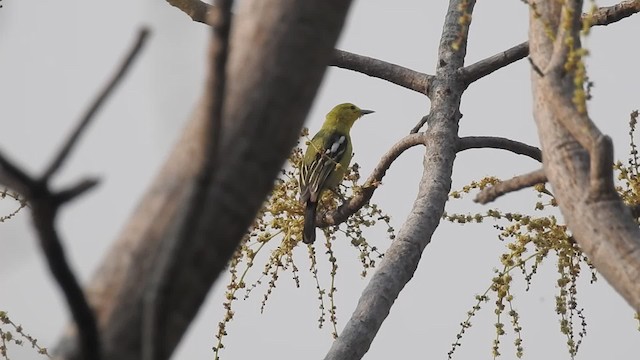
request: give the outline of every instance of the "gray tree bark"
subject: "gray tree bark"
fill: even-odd
[[[534,114],[542,146],[544,170],[553,188],[565,221],[581,248],[603,276],[627,301],[636,311],[640,311],[640,231],[630,212],[615,191],[613,177],[613,146],[610,139],[601,133],[589,118],[586,108],[581,112],[574,102],[576,72],[566,69],[569,54],[580,50],[580,38],[582,1],[571,0],[566,2],[544,1],[535,1],[537,15],[532,12],[530,22],[530,52],[533,62],[542,73],[535,69],[531,72],[534,101]],[[554,31],[555,40],[549,37],[548,28]],[[630,2],[624,2],[639,7],[640,1]],[[573,43],[573,50],[568,45],[568,39]]]

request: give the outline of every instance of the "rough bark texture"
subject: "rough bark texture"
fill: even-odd
[[[379,266],[363,293],[353,314],[325,357],[326,360],[361,359],[367,351],[400,292],[413,276],[423,252],[440,221],[451,186],[451,175],[457,147],[458,131],[458,122],[460,118],[459,106],[465,86],[457,74],[457,70],[463,66],[466,49],[466,35],[469,27],[460,26],[459,20],[466,14],[470,17],[475,1],[450,0],[439,49],[439,59],[435,77],[431,81],[428,94],[432,101],[428,130],[424,133],[426,149],[423,161],[424,171],[419,185],[418,194],[411,211]],[[452,45],[462,38],[458,51]]]
[[[574,9],[580,12],[582,1],[557,2],[553,1],[535,1],[541,18],[531,15],[530,26],[530,51],[533,62],[543,73],[543,77],[535,71],[531,73],[534,98],[534,114],[542,146],[545,172],[556,196],[564,217],[577,242],[599,271],[636,311],[640,310],[640,232],[629,211],[613,190],[612,167],[612,146],[609,138],[602,135],[584,112],[579,111],[573,103],[575,90],[574,79],[575,74],[566,70],[565,66],[569,52],[566,40],[572,39],[575,49],[580,49],[579,22]],[[548,28],[555,33],[555,41],[549,37]]]
[[[293,0],[263,1],[242,1],[234,19],[223,120],[223,135],[219,151],[223,155],[209,184],[199,184],[197,175],[202,164],[207,131],[207,114],[199,113],[194,116],[164,167],[92,281],[89,290],[90,300],[96,311],[104,345],[106,359],[131,360],[141,358],[141,340],[143,297],[157,267],[158,252],[170,246],[176,250],[167,289],[163,287],[159,304],[168,316],[162,340],[164,351],[158,359],[168,358],[196,313],[212,284],[224,267],[272,186],[275,177],[295,142],[331,55],[351,2],[334,0],[297,1]],[[185,223],[184,214],[190,212],[184,205],[196,187],[204,189],[205,205],[196,215],[199,219],[187,219],[194,227],[186,232],[178,228]],[[62,342],[57,355],[63,358],[76,358],[75,340],[71,332]],[[178,240],[170,237],[186,235]]]

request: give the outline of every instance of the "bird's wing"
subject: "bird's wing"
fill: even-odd
[[[305,202],[310,199],[312,202],[316,202],[320,194],[327,179],[335,169],[342,159],[346,152],[348,139],[347,135],[337,132],[333,132],[326,136],[323,142],[313,142],[318,135],[310,142],[307,152],[312,151],[314,152],[313,160],[309,163],[303,162],[300,171],[300,186],[301,192],[300,201]]]

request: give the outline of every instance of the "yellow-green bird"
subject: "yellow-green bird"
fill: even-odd
[[[309,144],[302,162],[299,175],[300,197],[300,202],[305,205],[305,216],[303,234],[303,243],[310,244],[315,241],[315,221],[317,204],[324,190],[334,189],[341,183],[352,157],[352,144],[350,136],[350,130],[356,120],[366,114],[374,113],[374,111],[361,109],[350,103],[344,103],[336,106],[328,113],[321,129],[312,139]]]

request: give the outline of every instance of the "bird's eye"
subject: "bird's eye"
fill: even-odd
[[[355,110],[355,106],[353,105],[351,105],[350,108],[351,110]]]

